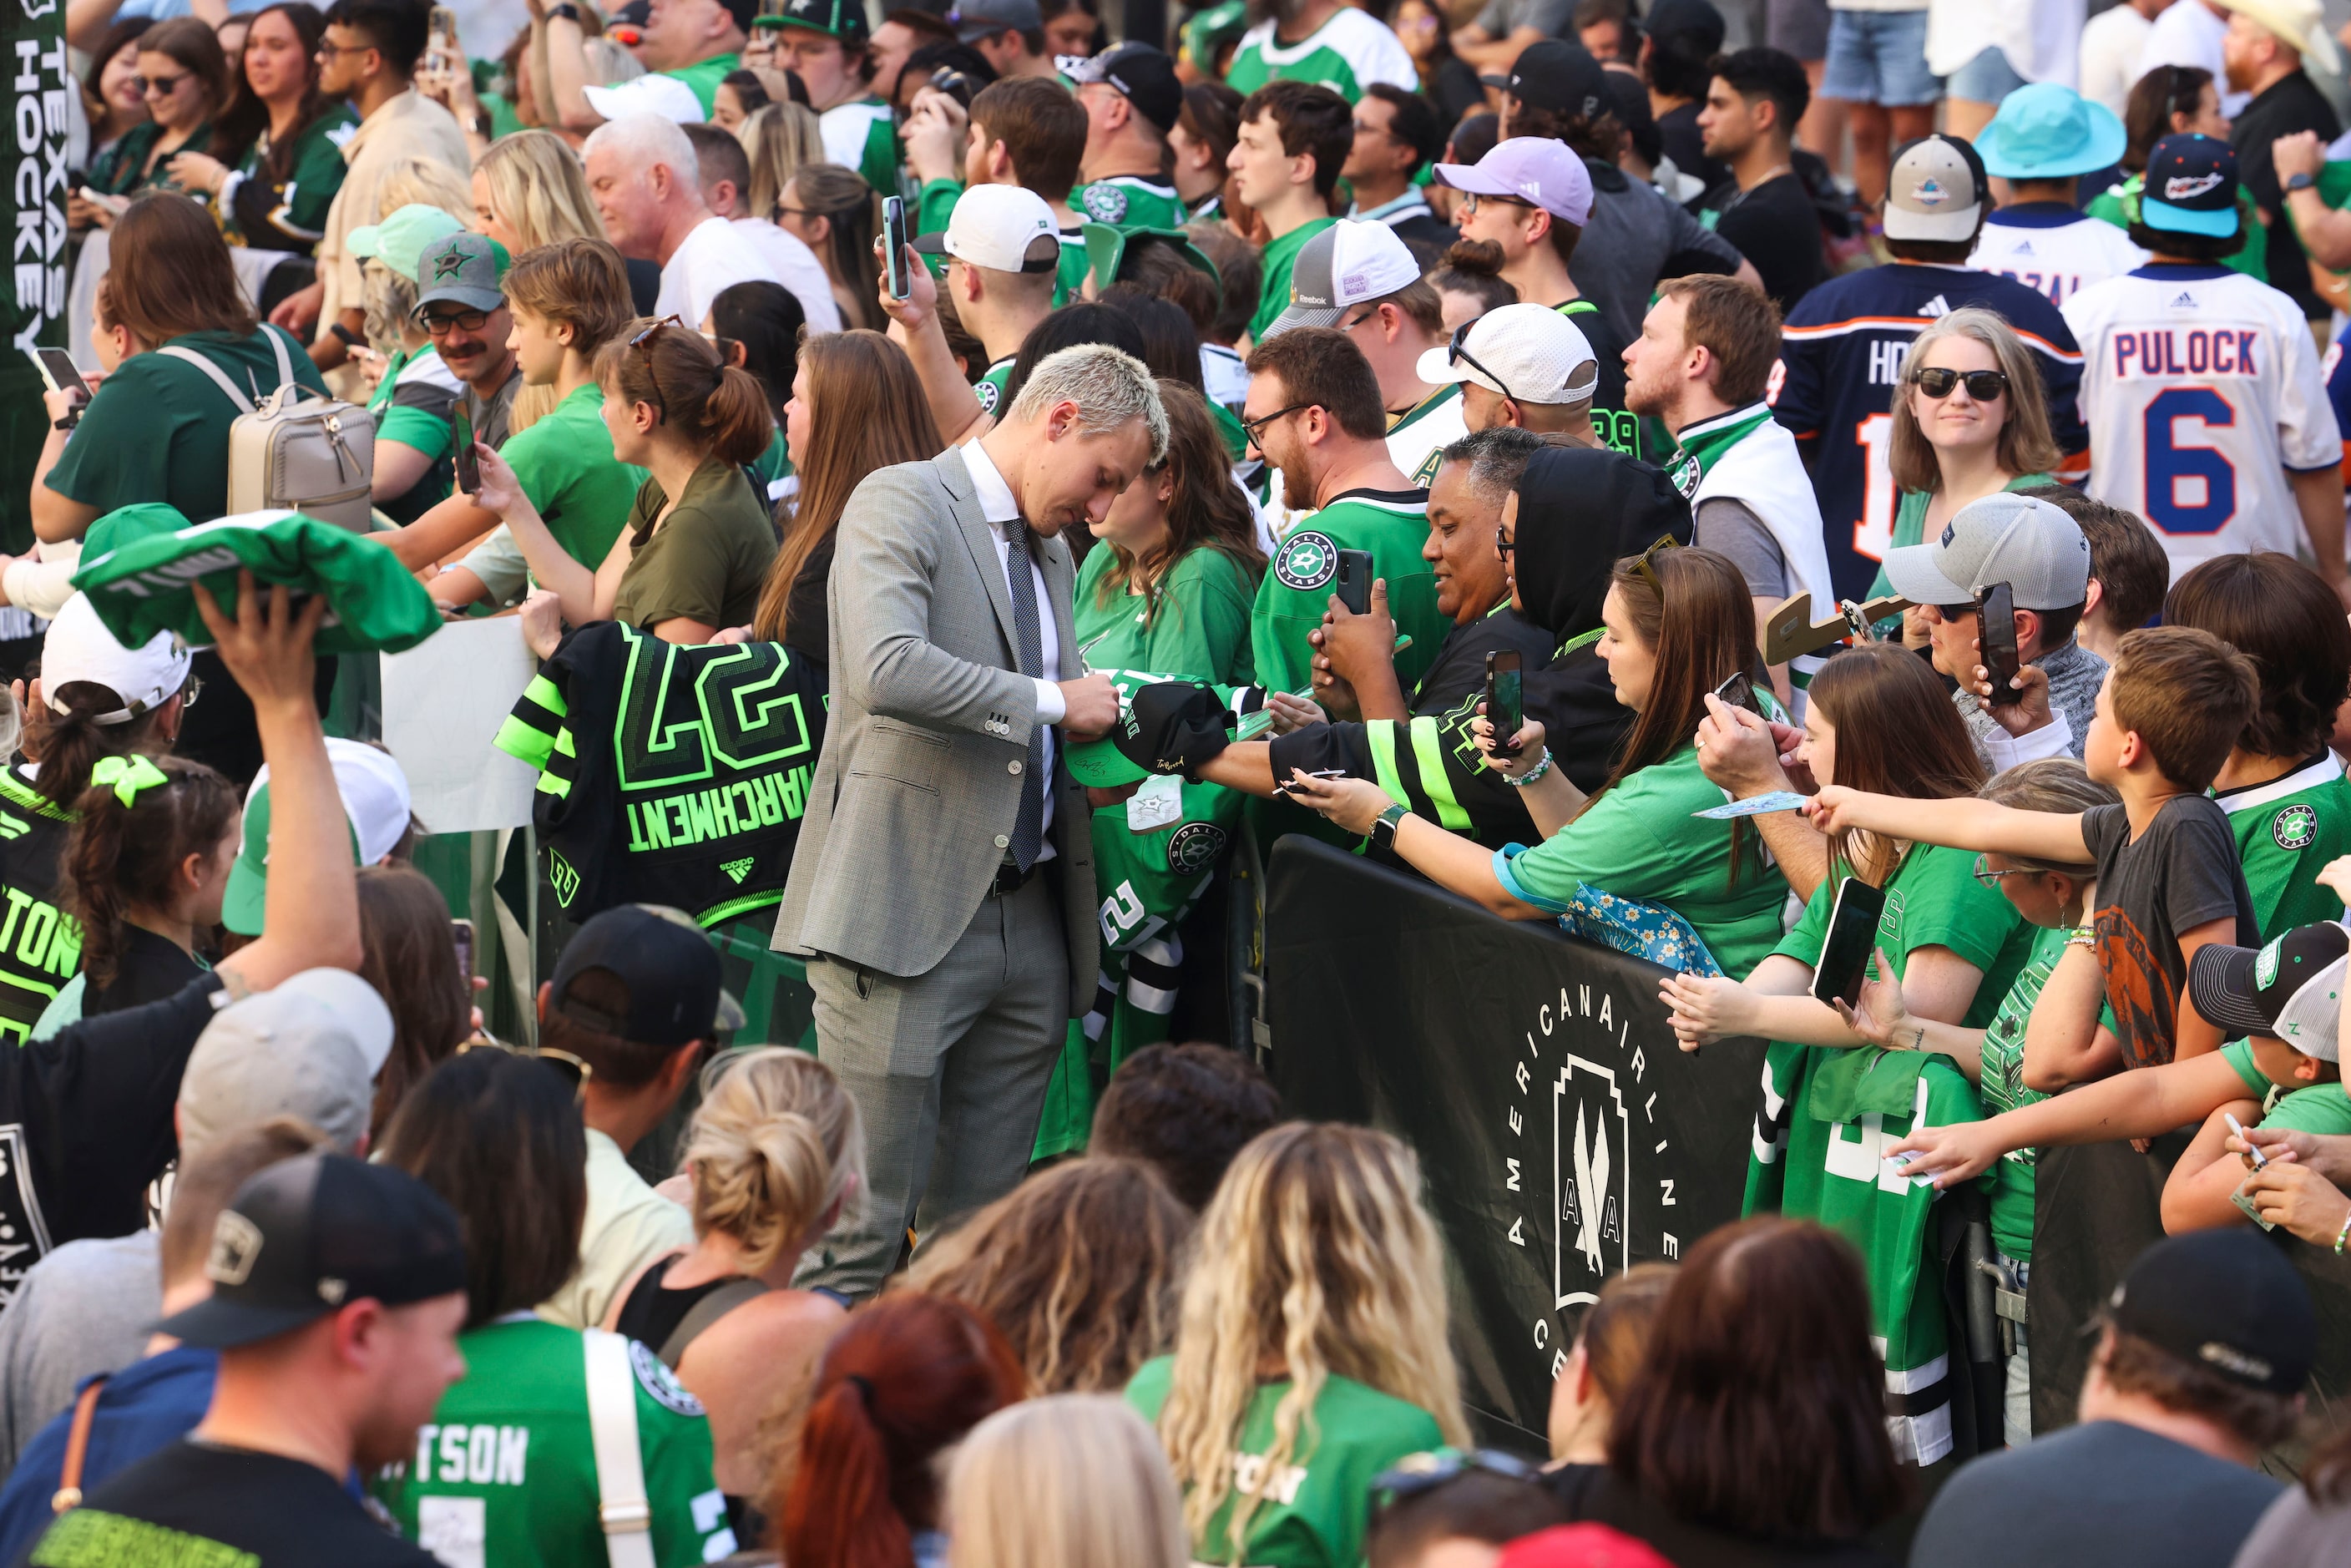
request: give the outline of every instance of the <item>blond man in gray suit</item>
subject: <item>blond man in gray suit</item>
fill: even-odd
[[[803,1269],[802,1281],[863,1297],[880,1287],[910,1225],[923,1234],[1008,1192],[1023,1176],[1068,1019],[1083,1012],[1096,986],[1098,934],[1087,802],[1061,763],[1061,743],[1103,734],[1119,716],[1108,679],[1085,672],[1072,636],[1072,558],[1061,534],[1102,519],[1119,493],[1166,453],[1167,422],[1148,369],[1117,349],[1085,344],[1041,360],[1000,424],[933,460],[883,468],[862,483],[842,515],[828,595],[833,688],[829,725],[772,946],[808,956],[820,1054],[858,1100],[865,1126],[868,1192]]]

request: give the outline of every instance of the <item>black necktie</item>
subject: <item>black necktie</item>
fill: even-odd
[[[1020,673],[1033,679],[1041,677],[1043,665],[1040,625],[1031,566],[1029,531],[1024,520],[1017,517],[1004,524],[1008,544],[1008,568]],[[1044,749],[1044,727],[1041,723],[1033,728],[1028,743],[1028,760],[1022,773],[1023,786],[1009,849],[1017,867],[1025,873],[1038,858],[1042,841]]]

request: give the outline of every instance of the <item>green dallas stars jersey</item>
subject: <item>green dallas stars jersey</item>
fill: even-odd
[[[612,621],[569,632],[495,737],[498,748],[541,769],[534,811],[556,897],[566,917],[580,921],[619,903],[644,902],[684,908],[706,927],[779,903],[825,728],[824,676],[778,643],[674,645]]]
[[[1898,1459],[1925,1467],[1952,1450],[1950,1400],[1966,1384],[1966,1367],[1951,1365],[1955,1342],[1964,1361],[1964,1336],[1948,1326],[1930,1217],[1938,1194],[1931,1183],[1908,1179],[1885,1162],[1883,1149],[1917,1129],[1982,1119],[1975,1091],[1946,1058],[1929,1053],[1818,1048],[1773,1041],[1767,1053],[1743,1212],[1775,1211],[1820,1223],[1844,1236],[1859,1251],[1869,1283],[1877,1345],[1886,1368],[1889,1426]]]
[[[2265,783],[2214,792],[2234,835],[2262,940],[2271,941],[2299,925],[2343,919],[2343,899],[2315,883],[2318,873],[2334,858],[2351,852],[2351,786],[2333,752],[2324,750],[2280,778]]]
[[[1435,1415],[1360,1383],[1334,1375],[1326,1378],[1310,1411],[1299,1422],[1294,1458],[1277,1473],[1267,1475],[1264,1456],[1273,1446],[1276,1411],[1295,1387],[1289,1380],[1260,1385],[1243,1416],[1235,1456],[1233,1488],[1260,1497],[1249,1518],[1245,1549],[1236,1550],[1229,1541],[1232,1494],[1212,1517],[1206,1538],[1193,1542],[1196,1560],[1207,1563],[1246,1563],[1259,1568],[1353,1568],[1362,1563],[1371,1484],[1406,1456],[1434,1450],[1447,1440]],[[1144,1364],[1127,1385],[1126,1398],[1145,1418],[1156,1423],[1169,1394],[1174,1361],[1169,1355]]]
[[[1086,252],[1081,225],[1060,229],[1059,236],[1061,248],[1052,302],[1053,309],[1082,298],[1084,285],[1091,271],[1091,263]]]
[[[1386,82],[1410,93],[1419,91],[1418,73],[1411,57],[1392,30],[1367,11],[1344,6],[1307,37],[1288,45],[1277,41],[1277,22],[1267,20],[1245,32],[1232,59],[1225,80],[1245,97],[1272,79],[1293,79],[1327,86],[1353,104],[1374,83]]]
[[[1262,340],[1267,329],[1290,307],[1292,289],[1291,274],[1297,255],[1309,241],[1337,221],[1326,217],[1311,220],[1268,242],[1261,249],[1261,292],[1259,304],[1249,324],[1249,337],[1252,343]]]
[[[265,128],[237,168],[238,180],[219,219],[231,243],[308,254],[324,234],[328,214],[349,170],[342,150],[359,127],[359,117],[347,104],[329,106],[298,132],[282,180],[266,179],[261,167],[269,152],[269,134]]]
[[[431,1422],[418,1428],[415,1458],[380,1476],[372,1489],[407,1536],[452,1568],[568,1568],[608,1561],[588,1403],[582,1333],[520,1313],[460,1335],[468,1373],[444,1394]],[[712,1444],[703,1408],[646,1347],[629,1346],[639,1441],[655,1563],[665,1568],[712,1562],[737,1550],[722,1495],[712,1481]]]
[[[973,383],[973,391],[983,413],[991,416],[998,416],[1010,372],[1017,360],[1017,355],[1004,358],[991,364],[977,381]]]
[[[1395,660],[1398,682],[1409,690],[1433,661],[1452,623],[1437,610],[1432,569],[1419,555],[1428,532],[1426,490],[1393,492],[1362,489],[1346,492],[1302,519],[1276,547],[1270,569],[1258,588],[1253,614],[1253,646],[1258,682],[1270,689],[1296,693],[1310,688],[1311,649],[1307,634],[1321,626],[1333,588],[1340,549],[1362,549],[1373,555],[1373,576],[1386,581],[1389,609],[1399,632],[1414,640]]]
[[[825,160],[857,171],[879,195],[899,195],[898,170],[903,157],[892,109],[884,100],[871,95],[825,110],[819,117],[820,137],[825,150]]]
[[[1385,436],[1391,460],[1413,485],[1425,489],[1431,485],[1441,464],[1443,449],[1467,436],[1459,382],[1450,383],[1395,420]]]
[[[1178,193],[1171,186],[1135,175],[1115,175],[1078,187],[1071,194],[1069,204],[1085,218],[1123,228],[1181,229],[1189,219],[1189,214]]]

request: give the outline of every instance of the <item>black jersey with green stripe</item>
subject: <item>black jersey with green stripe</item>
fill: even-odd
[[[1292,767],[1311,772],[1333,768],[1376,782],[1395,800],[1422,817],[1494,849],[1511,842],[1535,842],[1535,829],[1517,790],[1485,765],[1468,729],[1484,695],[1486,655],[1493,652],[1516,652],[1528,672],[1541,668],[1554,653],[1550,633],[1505,603],[1477,622],[1452,630],[1410,698],[1411,718],[1314,725],[1275,738],[1269,751],[1274,777],[1287,779]]]
[[[0,768],[0,1044],[19,1047],[61,987],[79,969],[80,928],[63,909],[58,894],[59,865],[74,813],[43,798],[20,765]]]
[[[779,903],[825,728],[825,674],[779,643],[675,645],[615,622],[602,622],[571,632],[545,664],[496,737],[499,748],[541,769],[534,812],[555,894],[567,917],[579,921],[616,904],[641,901],[683,908],[706,927]]]

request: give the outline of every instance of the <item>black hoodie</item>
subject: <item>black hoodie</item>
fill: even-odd
[[[1560,651],[1544,669],[1526,676],[1525,699],[1528,714],[1543,724],[1550,753],[1579,788],[1590,793],[1605,780],[1635,715],[1617,702],[1606,668],[1595,653],[1603,606],[1617,559],[1641,554],[1663,536],[1687,546],[1692,538],[1691,512],[1660,469],[1606,449],[1561,446],[1535,452],[1516,490],[1520,500],[1512,567],[1518,601],[1526,616],[1552,633]]]

